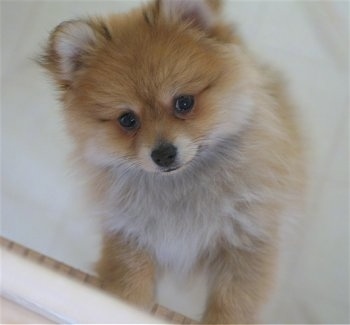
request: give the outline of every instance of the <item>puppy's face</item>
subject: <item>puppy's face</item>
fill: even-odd
[[[126,15],[66,22],[58,26],[52,34],[43,63],[52,73],[62,91],[68,125],[84,157],[96,165],[135,167],[153,172],[171,173],[204,156],[207,150],[211,150],[222,140],[235,134],[242,128],[250,113],[249,83],[251,78],[247,63],[239,49],[239,41],[230,29],[220,24],[217,17],[218,1],[161,0]]]

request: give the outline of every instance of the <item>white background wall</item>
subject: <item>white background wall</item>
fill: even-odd
[[[297,261],[288,275],[288,280],[280,294],[270,321],[297,323],[349,323],[349,262],[348,153],[349,125],[348,110],[349,76],[348,56],[349,32],[348,2],[318,1],[226,1],[225,16],[236,23],[249,44],[256,53],[282,70],[289,82],[290,91],[298,109],[307,144],[310,178],[307,202],[307,217],[303,225],[306,235],[301,243]],[[31,59],[40,52],[40,46],[44,44],[50,30],[62,21],[88,14],[125,11],[140,1],[1,1],[1,38],[2,74],[1,97],[2,119],[2,182],[1,234],[22,244],[89,272],[97,256],[99,239],[97,222],[87,217],[88,213],[80,187],[83,182],[75,176],[67,159],[71,146],[65,134],[58,102],[49,79]],[[195,307],[183,300],[175,301],[169,290],[161,302],[190,315],[195,315]]]

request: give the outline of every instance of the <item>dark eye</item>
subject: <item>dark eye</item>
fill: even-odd
[[[192,109],[194,105],[195,101],[194,102],[194,97],[190,95],[183,95],[176,98],[175,97],[174,103],[175,107],[175,111],[180,114],[184,114],[190,112]]]
[[[139,126],[139,122],[137,116],[132,112],[127,112],[120,116],[118,120],[121,126],[126,129],[128,130],[132,130],[137,128]]]

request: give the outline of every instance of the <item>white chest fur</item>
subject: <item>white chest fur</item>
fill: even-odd
[[[239,229],[252,233],[258,233],[259,229],[246,217],[237,212],[235,208],[235,202],[241,199],[235,189],[235,177],[217,169],[212,171],[210,175],[204,173],[200,175],[188,173],[171,176],[153,175],[145,173],[133,174],[117,178],[109,193],[109,197],[103,202],[106,231],[120,232],[135,239],[141,245],[152,252],[160,265],[183,272],[189,271],[203,252],[207,252],[215,248],[218,239],[224,239],[234,245],[240,245],[240,241],[236,233],[236,227],[239,223]]]

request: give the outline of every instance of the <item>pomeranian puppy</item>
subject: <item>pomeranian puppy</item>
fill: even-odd
[[[98,273],[108,288],[130,302],[147,308],[154,302],[156,273],[164,269],[186,275],[204,268],[209,274],[209,292],[202,322],[207,323],[259,323],[260,313],[270,294],[275,279],[283,226],[287,220],[297,217],[293,212],[298,205],[302,191],[303,169],[300,139],[291,108],[278,78],[266,67],[258,63],[248,51],[234,28],[222,22],[220,15],[221,2],[217,0],[156,0],[128,13],[63,22],[52,33],[40,63],[50,72],[60,91],[68,129],[76,144],[76,155],[87,170],[94,207],[98,207],[102,219],[104,240],[101,257],[97,266]]]

